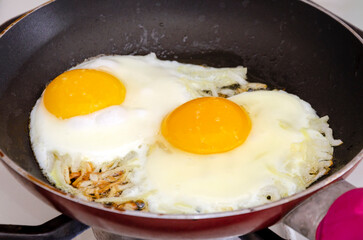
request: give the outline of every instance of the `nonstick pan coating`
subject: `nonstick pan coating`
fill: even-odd
[[[159,58],[219,67],[243,65],[247,67],[249,81],[265,82],[272,88],[285,89],[310,103],[320,116],[329,115],[329,122],[335,137],[343,140],[344,144],[335,149],[334,165],[328,175],[323,178],[333,180],[342,175],[341,171],[359,152],[362,148],[363,125],[362,108],[363,53],[362,40],[340,21],[305,2],[281,0],[277,1],[256,0],[252,1],[168,1],[128,0],[124,1],[108,0],[101,1],[79,0],[64,0],[51,3],[29,14],[4,33],[0,40],[0,148],[8,160],[17,165],[10,166],[22,175],[31,175],[34,182],[50,193],[46,198],[58,209],[76,218],[66,206],[60,206],[49,198],[56,192],[44,178],[34,158],[30,145],[28,134],[29,113],[48,82],[64,71],[88,58],[102,54],[124,54],[143,55],[154,51]],[[278,215],[270,213],[271,219],[263,224],[271,224],[282,216],[286,209]],[[87,223],[105,227],[102,223],[88,222],[81,217],[76,217]],[[298,198],[290,200],[289,209],[298,202]],[[248,228],[253,230],[266,226],[262,225]],[[79,206],[85,203],[76,201]],[[118,215],[124,214],[116,212],[111,214]]]

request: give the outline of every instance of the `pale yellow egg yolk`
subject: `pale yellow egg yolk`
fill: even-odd
[[[89,114],[107,107],[120,104],[124,101],[126,93],[126,89],[120,80],[110,74],[102,71],[87,69],[77,69],[75,70],[67,71],[55,78],[45,89],[43,101],[47,110],[58,118],[65,119],[77,116]]]
[[[216,97],[204,97],[192,100],[180,106],[173,111],[163,120],[161,128],[161,133],[171,144],[177,148],[191,153],[202,154],[210,154],[226,152],[235,148],[243,143],[248,136],[251,129],[251,122],[249,117],[245,110],[240,106],[233,102],[224,98]]]

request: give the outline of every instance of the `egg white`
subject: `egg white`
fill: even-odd
[[[126,96],[124,102],[120,105],[112,106],[87,115],[73,117],[68,119],[58,119],[45,108],[42,95],[37,101],[31,113],[30,120],[30,138],[35,156],[41,168],[51,181],[60,184],[52,172],[54,168],[54,161],[59,158],[67,159],[72,168],[76,169],[82,161],[87,161],[97,166],[123,158],[131,152],[136,152],[137,157],[141,158],[149,145],[155,141],[155,137],[158,133],[161,121],[168,113],[178,106],[192,99],[204,95],[203,89],[216,93],[218,87],[238,82],[243,84],[247,83],[245,79],[246,69],[241,67],[216,69],[188,64],[182,64],[175,61],[162,61],[156,58],[155,54],[152,53],[146,56],[101,56],[90,59],[70,69],[94,69],[107,72],[119,79],[124,85],[126,89]]]
[[[329,142],[314,125],[314,121],[319,121],[319,117],[308,103],[291,94],[281,91],[257,91],[255,92],[247,92],[234,96],[228,99],[245,108],[251,118],[252,128],[247,140],[240,146],[228,152],[208,155],[201,155],[189,153],[176,149],[161,138],[160,140],[165,147],[154,147],[148,156],[145,168],[146,182],[139,185],[146,184],[153,193],[148,198],[150,211],[166,213],[205,213],[239,209],[259,205],[291,195],[304,189],[319,176],[325,173],[331,163],[332,153],[332,148]]]
[[[155,57],[151,56],[145,58],[128,56],[106,56],[88,61],[73,68],[94,69],[108,72],[120,80],[126,86],[126,96],[124,102],[120,105],[112,106],[90,114],[66,119],[58,119],[46,110],[42,97],[38,100],[31,114],[30,123],[30,137],[35,154],[41,167],[47,172],[51,171],[52,162],[48,154],[56,151],[58,155],[69,155],[75,162],[89,161],[95,164],[99,164],[125,156],[129,151],[137,151],[139,146],[146,145],[152,142],[152,137],[157,133],[161,121],[165,114],[177,106],[191,99],[190,94],[174,74],[166,69],[152,62],[158,61]]]
[[[45,109],[42,95],[33,108],[30,118],[30,138],[35,156],[44,173],[57,187],[82,197],[81,193],[64,179],[70,168],[76,172],[84,162],[89,162],[100,169],[106,164],[115,162],[120,163],[129,170],[127,175],[130,186],[122,192],[121,196],[96,199],[100,203],[121,202],[131,199],[141,199],[147,203],[149,211],[159,213],[201,213],[225,211],[254,206],[288,196],[302,190],[326,172],[331,163],[333,151],[332,146],[341,143],[334,140],[327,123],[328,117],[319,118],[311,106],[296,96],[282,91],[267,91],[245,92],[235,96],[236,92],[224,87],[235,84],[250,86],[246,79],[246,69],[242,67],[230,68],[213,68],[158,60],[154,53],[146,56],[101,56],[88,60],[71,69],[96,69],[110,73],[123,83],[126,89],[126,98],[121,105],[112,106],[87,115],[79,116],[68,119],[58,119]],[[231,96],[230,100],[244,107],[251,118],[252,128],[247,140],[240,146],[226,153],[203,155],[187,153],[171,146],[160,134],[161,122],[166,115],[182,104],[192,99],[204,96],[216,96],[220,95]],[[259,89],[260,83],[254,86]]]

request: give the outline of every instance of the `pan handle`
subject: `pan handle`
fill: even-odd
[[[63,214],[62,214],[57,217],[41,225],[35,226],[31,226],[9,225],[0,225],[0,239],[13,240],[58,240],[69,240],[76,236],[84,231],[89,228],[88,226]]]
[[[283,220],[283,223],[293,229],[300,233],[309,239],[315,239],[315,234],[320,222],[326,214],[329,208],[333,203],[336,199],[344,193],[355,188],[353,185],[342,179],[328,186],[316,193],[294,209],[285,216]]]

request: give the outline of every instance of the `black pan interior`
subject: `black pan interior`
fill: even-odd
[[[0,148],[16,163],[34,176],[45,181],[33,156],[28,137],[28,121],[30,111],[48,82],[64,71],[88,58],[102,54],[133,54],[142,55],[153,51],[161,59],[173,59],[183,62],[202,64],[218,67],[243,65],[248,67],[250,81],[266,82],[272,88],[276,87],[297,95],[311,104],[320,116],[329,115],[335,137],[343,140],[344,144],[336,149],[333,169],[330,174],[335,173],[350,161],[362,148],[362,135],[363,129],[362,104],[363,55],[362,43],[350,31],[327,15],[303,2],[282,0],[226,1],[197,1],[102,0],[63,0],[54,2],[32,13],[9,30],[0,40]]]

